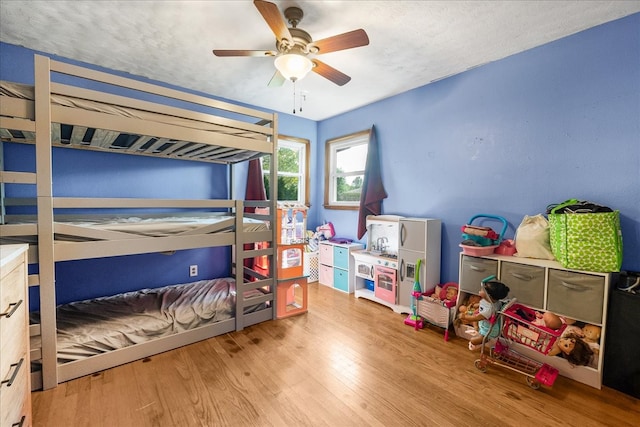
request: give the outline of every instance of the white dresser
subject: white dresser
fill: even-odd
[[[27,255],[28,245],[0,245],[0,392],[0,426],[5,427],[31,426],[31,397],[29,351],[29,339],[27,285]]]

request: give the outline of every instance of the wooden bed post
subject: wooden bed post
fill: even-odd
[[[35,80],[36,157],[37,184],[38,242],[39,280],[42,350],[42,373],[43,389],[49,389],[57,386],[57,357],[55,285],[53,214],[52,174],[51,108],[50,99],[50,88],[51,82],[50,59],[36,54],[34,58]]]
[[[235,267],[236,299],[235,311],[236,327],[236,331],[244,330],[244,306],[242,297],[244,290],[244,205],[242,200],[235,200],[235,218],[236,222],[235,227],[236,236],[233,257],[235,261],[233,264]]]
[[[272,307],[273,313],[273,319],[277,319],[277,289],[278,279],[277,268],[278,264],[277,235],[277,228],[276,224],[277,218],[277,206],[278,184],[277,174],[278,168],[278,115],[274,114],[272,123],[273,133],[273,145],[272,143],[273,153],[271,159],[270,183],[271,183],[268,199],[271,201],[270,220],[272,235],[272,239],[271,246],[273,253],[270,265],[270,272],[272,280],[271,291],[273,295]]]
[[[0,180],[0,224],[5,224],[5,215],[6,214],[5,207],[5,189],[4,180]],[[4,150],[3,143],[0,139],[0,173],[4,172],[5,168],[4,163]]]

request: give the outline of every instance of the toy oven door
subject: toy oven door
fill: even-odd
[[[383,300],[392,304],[396,303],[397,270],[380,266],[376,266],[374,270],[374,295]]]

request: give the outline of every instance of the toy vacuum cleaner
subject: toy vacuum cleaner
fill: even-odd
[[[419,275],[421,262],[421,259],[418,259],[416,263],[415,272],[415,277],[414,284],[412,292],[412,300],[411,304],[412,314],[407,317],[403,322],[407,325],[413,326],[416,330],[424,328],[424,322],[422,318],[417,314],[417,301],[422,298],[422,291],[419,279]]]

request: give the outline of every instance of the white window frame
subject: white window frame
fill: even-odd
[[[277,149],[284,148],[291,149],[299,153],[298,162],[299,168],[298,172],[291,172],[277,171],[277,177],[294,177],[298,178],[298,189],[297,200],[290,202],[297,202],[309,206],[309,180],[310,144],[309,140],[300,138],[278,135]],[[263,178],[268,175],[269,171],[263,169]]]
[[[366,130],[334,139],[328,140],[325,145],[325,180],[324,207],[328,209],[346,209],[355,210],[359,209],[360,201],[337,201],[337,190],[338,178],[348,178],[356,176],[361,176],[364,181],[365,169],[347,172],[337,172],[337,154],[342,150],[363,145],[367,148],[365,152],[364,161],[366,165],[366,153],[368,152],[368,145],[370,137],[370,130]]]

